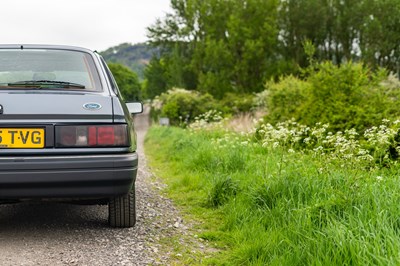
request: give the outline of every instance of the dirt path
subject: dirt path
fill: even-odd
[[[136,117],[138,138],[138,150],[140,157],[140,162],[138,178],[136,183],[137,199],[137,223],[135,227],[130,229],[110,229],[107,224],[107,206],[81,206],[53,203],[0,205],[0,265],[119,265],[169,265],[170,255],[165,249],[161,250],[157,243],[161,239],[178,234],[184,234],[186,229],[183,225],[178,213],[169,200],[160,196],[157,190],[163,184],[150,182],[151,174],[147,167],[146,160],[143,150],[144,137],[149,124],[147,115],[140,115]]]

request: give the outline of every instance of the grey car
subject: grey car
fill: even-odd
[[[132,114],[141,113],[143,108],[140,102],[125,103],[119,92],[116,82],[102,57],[95,52],[80,47],[45,45],[0,45],[0,203],[14,203],[33,200],[49,200],[109,205],[109,224],[113,227],[132,227],[136,221],[135,198],[135,182],[138,164],[138,156],[136,152],[136,136],[133,124]]]

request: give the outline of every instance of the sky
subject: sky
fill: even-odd
[[[5,44],[56,44],[80,46],[93,50],[102,51],[108,48],[125,42],[134,43],[147,41],[146,28],[154,23],[157,18],[163,18],[167,12],[170,12],[170,0],[1,0],[0,31],[0,43]]]

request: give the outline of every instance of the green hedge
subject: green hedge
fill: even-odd
[[[388,85],[386,72],[382,70],[374,72],[363,64],[348,62],[339,66],[335,65],[330,62],[326,62],[317,65],[305,71],[303,79],[291,76],[286,77],[276,83],[268,82],[266,92],[259,95],[265,98],[257,101],[261,102],[265,101],[268,114],[265,119],[273,124],[294,118],[295,120],[307,125],[313,125],[319,122],[330,125],[332,130],[336,131],[354,128],[359,132],[379,123],[384,119],[396,120],[400,115],[400,109],[396,107],[400,96],[400,87],[393,87],[393,81]]]

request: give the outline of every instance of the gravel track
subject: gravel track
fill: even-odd
[[[9,205],[0,205],[0,265],[158,265],[166,265],[171,264],[171,253],[172,247],[168,250],[158,244],[160,239],[181,235],[187,235],[187,227],[183,224],[178,212],[174,207],[171,201],[161,196],[158,190],[165,186],[161,183],[150,179],[151,174],[147,167],[143,149],[144,137],[148,127],[148,114],[136,116],[136,128],[138,135],[138,150],[140,158],[138,177],[136,182],[137,214],[137,222],[135,228],[125,229],[110,229],[107,224],[108,206],[85,206],[54,203],[25,203]]]

